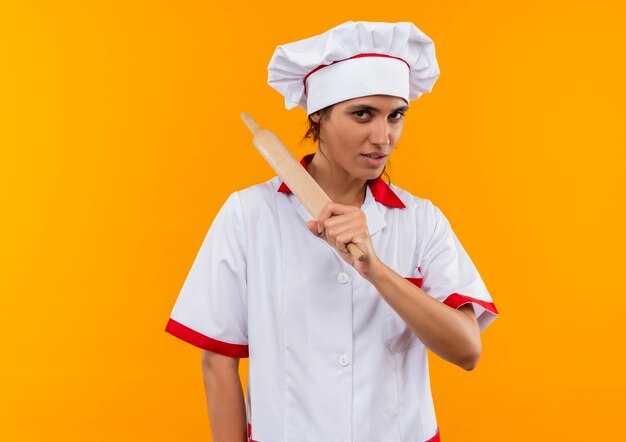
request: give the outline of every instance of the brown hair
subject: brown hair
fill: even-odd
[[[315,112],[320,115],[320,122],[315,122],[312,118],[310,114],[308,117],[308,126],[309,126],[307,131],[302,139],[304,141],[311,138],[313,143],[317,143],[320,139],[320,123],[322,119],[329,117],[332,110],[333,105],[331,105],[326,107]]]

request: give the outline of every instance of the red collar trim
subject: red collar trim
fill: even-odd
[[[388,184],[379,177],[368,181],[367,183],[375,200],[389,207],[398,208],[404,208],[406,207],[400,199],[391,189]],[[313,158],[315,154],[309,154],[304,156],[300,162],[301,165],[306,168],[307,166]],[[285,193],[291,193],[291,190],[283,181],[278,189],[278,192]]]

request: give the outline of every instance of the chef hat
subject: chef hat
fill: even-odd
[[[433,41],[412,23],[355,22],[349,21],[329,30],[323,34],[277,47],[268,66],[268,83],[284,96],[286,109],[291,109],[298,105],[305,109],[309,115],[330,105],[356,97],[381,94],[401,97],[408,102],[418,98],[425,92],[430,92],[439,74]]]

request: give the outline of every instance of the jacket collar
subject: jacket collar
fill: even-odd
[[[383,181],[379,176],[378,178],[370,180],[367,183],[373,197],[376,201],[389,207],[396,208],[404,208],[406,207],[400,199],[391,189],[388,184]],[[307,168],[307,166],[313,158],[315,154],[308,154],[303,157],[300,163],[303,167]],[[283,181],[278,189],[278,192],[287,193],[291,193],[291,191],[287,185]]]

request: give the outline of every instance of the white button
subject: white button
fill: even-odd
[[[345,284],[349,282],[350,280],[350,278],[348,274],[342,272],[337,275],[337,279],[340,283]]]
[[[349,356],[345,355],[342,355],[338,357],[338,363],[343,367],[349,366],[350,360]]]

